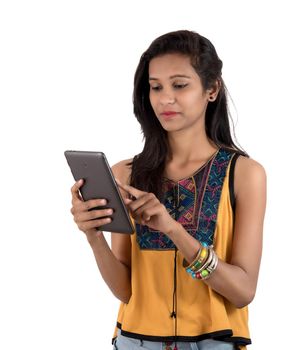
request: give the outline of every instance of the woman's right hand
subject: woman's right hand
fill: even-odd
[[[100,209],[90,210],[90,209],[101,206],[105,206],[107,204],[106,199],[94,199],[86,201],[83,200],[79,192],[80,187],[83,185],[83,179],[81,179],[75,183],[71,189],[72,197],[72,206],[71,211],[74,220],[80,230],[86,234],[88,240],[89,240],[103,233],[95,228],[111,222],[113,220],[110,218],[103,218],[101,217],[111,216],[113,212],[112,208],[104,209]]]

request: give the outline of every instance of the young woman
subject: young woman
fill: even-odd
[[[112,219],[101,217],[112,216],[112,210],[87,210],[104,204],[104,198],[84,202],[78,192],[84,181],[78,181],[72,188],[73,206],[71,211],[78,226],[85,234],[93,250],[98,266],[103,278],[113,293],[121,302],[113,342],[114,349],[122,350],[141,349],[218,349],[222,350],[243,349],[251,342],[248,327],[248,305],[253,299],[255,294],[261,257],[263,226],[266,202],[266,175],[263,167],[235,145],[230,132],[226,90],[221,74],[222,63],[210,41],[195,32],[183,30],[165,34],[154,40],[141,57],[134,79],[134,113],[142,128],[145,140],[143,151],[132,159],[122,161],[112,167],[136,228],[132,236],[112,232],[112,251],[101,232],[94,229]]]

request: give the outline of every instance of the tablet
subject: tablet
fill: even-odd
[[[102,152],[66,150],[64,153],[72,173],[75,180],[84,179],[84,183],[80,190],[83,200],[98,199],[107,199],[107,205],[91,209],[91,210],[98,209],[112,208],[114,212],[111,216],[112,221],[97,228],[99,230],[129,234],[134,233],[134,227],[122,198],[121,194],[115,180],[111,169],[104,153]]]

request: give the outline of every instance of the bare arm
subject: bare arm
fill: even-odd
[[[130,272],[130,268],[127,264],[123,262],[124,259],[120,258],[120,252],[128,250],[130,243],[126,242],[126,238],[130,239],[130,237],[121,237],[123,238],[122,242],[125,247],[118,247],[116,251],[111,250],[103,234],[99,234],[96,239],[89,240],[90,245],[93,251],[98,267],[103,279],[110,289],[116,298],[117,297],[121,302],[128,303],[131,293]],[[114,240],[113,235],[117,235],[124,236],[121,234],[112,233],[112,240]],[[120,236],[117,240],[118,241],[122,240]]]
[[[93,251],[98,268],[105,282],[116,297],[124,303],[128,303],[131,293],[130,254],[131,248],[130,235],[117,233],[112,233],[112,251],[110,248],[102,232],[94,228],[103,224],[105,219],[92,220],[96,217],[105,216],[106,212],[102,210],[87,211],[91,208],[103,204],[96,200],[92,200],[84,203],[78,192],[80,186],[76,183],[72,189],[72,202],[73,206],[71,211],[80,230],[84,232]],[[113,165],[112,170],[115,176],[125,183],[128,176],[125,164],[127,160]],[[123,196],[127,195],[123,192]]]
[[[256,289],[261,258],[262,246],[263,226],[266,203],[266,175],[263,167],[258,163],[253,160],[243,157],[239,157],[235,169],[234,186],[236,197],[236,209],[232,256],[230,263],[219,260],[218,267],[208,280],[203,281],[217,292],[222,295],[238,307],[243,307],[250,303],[254,297]],[[169,235],[189,263],[193,261],[200,246],[199,242],[192,237],[179,223],[171,231]]]

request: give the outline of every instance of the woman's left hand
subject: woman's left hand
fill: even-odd
[[[134,187],[127,185],[123,185],[116,179],[117,184],[120,188],[128,193],[135,198],[134,200],[128,199],[124,199],[124,201],[131,213],[131,215],[137,223],[142,225],[146,225],[152,229],[164,233],[168,235],[178,223],[171,217],[166,208],[158,199],[153,193],[150,193],[139,190]]]

